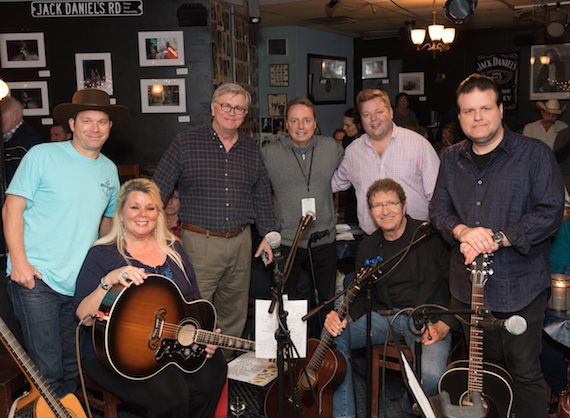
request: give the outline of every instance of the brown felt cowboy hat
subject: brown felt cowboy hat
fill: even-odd
[[[129,111],[127,107],[120,105],[111,105],[110,101],[110,97],[105,91],[91,88],[87,88],[77,91],[72,98],[72,103],[67,103],[59,104],[53,111],[53,115],[56,121],[63,126],[67,126],[68,120],[80,112],[90,110],[97,110],[102,111],[108,114],[110,119],[114,125],[119,125],[123,123],[128,119]]]
[[[560,103],[557,101],[559,100],[551,99],[544,103],[540,101],[537,102],[537,107],[549,113],[559,115],[565,110],[566,106],[565,104],[561,110],[560,107]]]

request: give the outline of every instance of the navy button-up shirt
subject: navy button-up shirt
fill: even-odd
[[[473,160],[472,142],[466,140],[449,148],[442,156],[439,176],[430,206],[430,219],[433,224],[453,246],[450,271],[450,291],[455,298],[467,304],[471,302],[471,280],[457,241],[453,238],[452,230],[461,223],[473,228],[480,226],[504,233],[512,245],[495,252],[493,272],[485,288],[485,305],[494,311],[503,312],[515,312],[527,306],[541,291],[550,286],[550,267],[549,262],[550,238],[554,236],[562,223],[564,200],[564,184],[558,165],[550,148],[540,141],[512,133],[505,125],[504,138],[488,164],[480,172]]]

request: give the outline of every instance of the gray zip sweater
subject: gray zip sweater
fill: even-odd
[[[304,232],[299,243],[299,248],[307,248],[308,241],[312,233],[328,230],[330,234],[312,244],[313,247],[331,243],[336,239],[335,226],[337,219],[337,214],[334,206],[331,180],[344,155],[344,149],[331,137],[313,136],[310,144],[304,154],[293,145],[290,137],[280,140],[276,140],[266,145],[262,150],[263,159],[266,166],[274,193],[274,210],[277,224],[282,236],[282,244],[288,246],[292,245],[302,214],[301,198],[314,198],[316,205],[316,219],[310,222]]]

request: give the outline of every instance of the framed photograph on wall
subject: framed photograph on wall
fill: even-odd
[[[399,73],[399,92],[403,92],[412,95],[424,95],[424,72],[416,72],[414,73]]]
[[[77,88],[78,90],[86,88],[95,88],[103,90],[112,96],[113,92],[113,82],[111,62],[111,53],[75,53],[76,70]]]
[[[138,32],[139,54],[139,60],[140,66],[180,66],[185,65],[183,31],[160,31],[156,32]]]
[[[268,94],[268,116],[277,116],[284,117],[286,113],[287,99],[287,94],[283,93],[279,94]]]
[[[186,98],[185,79],[140,79],[141,95],[141,109],[142,113],[186,113]]]
[[[559,100],[570,99],[570,43],[564,44],[540,45],[531,45],[531,51],[530,92],[530,100],[540,100],[557,99]]]
[[[347,65],[347,58],[324,56],[308,54],[308,97],[315,105],[320,104],[339,104],[346,103]]]
[[[267,41],[267,56],[288,56],[288,38],[268,38]]]
[[[34,81],[32,82],[7,82],[7,84],[10,89],[10,95],[18,100],[22,103],[24,116],[34,116],[49,115],[50,113],[47,83],[46,81]]]
[[[270,78],[270,87],[289,87],[289,64],[269,64]]]
[[[362,79],[367,79],[386,78],[388,77],[387,56],[380,57],[362,58]]]
[[[44,33],[5,33],[0,35],[0,51],[1,63],[3,68],[41,68],[46,67],[46,61],[44,37]]]

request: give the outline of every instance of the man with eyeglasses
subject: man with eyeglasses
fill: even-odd
[[[359,93],[356,100],[360,113],[362,127],[366,133],[355,140],[347,147],[345,157],[332,179],[333,192],[347,190],[352,184],[355,188],[357,199],[357,213],[360,227],[368,234],[372,234],[376,228],[372,218],[367,209],[366,192],[373,182],[382,178],[391,178],[400,183],[407,194],[409,202],[408,209],[410,215],[415,219],[428,220],[428,207],[435,185],[439,168],[439,158],[434,148],[424,137],[410,130],[396,125],[393,121],[393,110],[386,92],[375,89],[366,89]]]
[[[181,241],[194,268],[201,296],[212,301],[217,310],[219,325],[225,335],[241,336],[246,321],[247,313],[252,247],[250,225],[255,224],[259,235],[263,237],[275,229],[271,199],[270,183],[259,149],[253,140],[238,129],[243,122],[251,102],[251,95],[239,85],[228,83],[217,88],[213,95],[211,109],[213,119],[211,124],[193,128],[177,135],[164,154],[153,178],[160,188],[163,202],[167,201],[177,182],[181,204],[179,217],[182,222]],[[255,254],[257,258],[264,250],[270,263],[273,258],[271,249],[264,237]]]
[[[388,326],[391,321],[398,338],[404,339],[412,351],[415,341],[422,341],[421,372],[422,384],[428,396],[436,396],[438,381],[445,371],[451,344],[450,327],[456,324],[451,316],[433,317],[421,337],[415,337],[411,330],[416,329],[407,315],[381,315],[380,310],[399,310],[428,303],[448,306],[449,300],[448,282],[449,278],[449,249],[438,234],[432,234],[412,247],[401,263],[395,262],[386,266],[384,278],[374,285],[372,299],[372,344],[383,344],[389,330]],[[355,262],[356,272],[366,265],[366,261],[380,258],[387,260],[409,245],[414,238],[425,232],[421,222],[406,215],[407,202],[405,192],[401,185],[390,178],[375,181],[369,188],[367,194],[368,209],[378,228],[374,233],[364,239],[359,247]],[[366,296],[364,290],[358,293],[350,308],[349,323],[346,318],[342,322],[334,310],[328,314],[324,324],[325,329],[334,337],[337,348],[348,360],[350,349],[363,348],[366,344]],[[333,417],[355,417],[355,406],[353,395],[350,361],[347,361],[347,371],[344,381],[335,392],[333,399]],[[406,395],[402,405],[406,417],[413,417],[411,408]],[[391,334],[388,341],[393,341]],[[389,270],[395,265],[394,271]],[[349,330],[342,331],[348,326]]]

